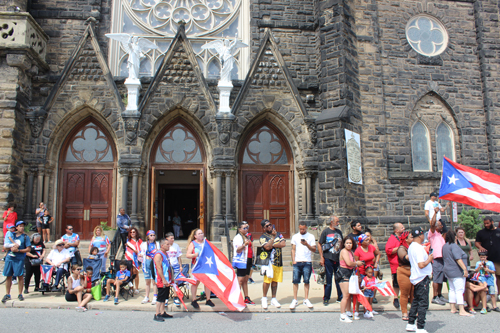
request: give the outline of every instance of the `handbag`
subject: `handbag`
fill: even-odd
[[[104,279],[107,276],[104,276],[95,286],[91,287],[91,293],[94,299],[98,301],[101,300],[102,294],[102,283]]]
[[[269,265],[270,257],[267,251],[264,250],[263,247],[257,247],[257,251],[255,265],[264,266],[265,266]]]
[[[338,281],[342,279],[343,275],[340,269],[340,267],[338,267],[336,271],[334,273],[334,277],[336,281]]]
[[[338,241],[338,239],[336,238],[331,241],[323,244],[322,246],[322,250],[323,252],[327,252],[332,248],[335,246]]]
[[[359,287],[359,278],[357,274],[352,274],[349,280],[349,294],[361,294],[361,291]]]
[[[320,266],[317,270],[316,268],[317,279],[317,283],[321,285],[326,285],[326,270],[324,266]]]
[[[34,259],[30,259],[30,262],[32,266],[40,266],[42,263],[42,259],[38,258]]]
[[[75,250],[74,254],[75,260],[76,258],[76,263],[78,266],[82,266],[82,259],[80,253],[80,251],[79,250]]]

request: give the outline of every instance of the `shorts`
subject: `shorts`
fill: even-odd
[[[239,277],[244,277],[250,274],[250,272],[252,265],[252,258],[248,258],[247,261],[246,268],[242,269],[237,268],[236,271],[236,275]]]
[[[310,278],[312,271],[312,263],[310,262],[299,262],[294,265],[293,266],[293,276],[292,283],[295,284],[299,284],[301,281],[301,277],[303,277],[304,284],[309,284]]]
[[[144,279],[147,280],[152,280],[153,278],[153,273],[151,268],[151,264],[153,261],[154,260],[147,258],[149,259],[146,259],[142,266],[142,268],[144,275]]]
[[[271,278],[266,277],[268,276],[264,276],[264,281],[262,282],[269,284],[272,282],[276,282],[281,283],[283,280],[283,267],[279,267],[272,265],[273,271],[273,277]]]
[[[500,276],[500,262],[496,262],[495,264],[494,262],[495,272],[496,270],[495,275]]]
[[[16,277],[23,276],[24,274],[24,258],[20,259],[14,258],[10,256],[6,256],[5,261],[5,267],[4,265],[3,275],[7,277],[12,276]]]
[[[496,294],[495,290],[495,286],[488,286],[488,294],[490,295],[494,295]]]
[[[65,298],[67,302],[77,302],[77,295],[75,294],[70,294],[68,290],[65,295]]]
[[[393,273],[392,276],[392,282],[393,288],[399,288],[399,286],[397,278],[397,273]]]
[[[48,229],[50,229],[50,224],[41,224],[41,228],[45,230]]]
[[[441,258],[435,258],[432,264],[433,279],[433,283],[442,284],[444,280],[444,266],[443,259]]]
[[[166,287],[162,288],[158,288],[157,298],[157,302],[159,302],[163,303],[167,300],[169,299],[170,291],[170,287]]]
[[[373,298],[374,296],[374,291],[371,289],[365,289],[364,292],[364,296],[369,298]]]
[[[36,227],[37,229],[41,229],[42,227],[42,223],[40,223],[37,219],[36,223]]]
[[[349,280],[353,273],[353,269],[343,268],[345,267],[339,267],[339,271],[341,275],[341,278],[337,281],[340,283],[345,282],[349,282]]]

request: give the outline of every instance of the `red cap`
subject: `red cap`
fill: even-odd
[[[6,228],[9,229],[15,227],[15,225],[13,224],[9,224],[9,226],[8,224]]]

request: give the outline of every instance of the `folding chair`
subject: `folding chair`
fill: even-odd
[[[130,288],[128,284],[134,281],[136,274],[132,274],[133,261],[126,260],[127,266],[127,270],[131,271],[131,276],[125,281],[121,284],[119,292],[119,295],[123,297],[126,301],[128,300],[129,296],[134,297],[134,295],[133,288]],[[120,269],[120,262],[122,262],[122,260],[115,260],[111,268],[111,272],[113,277],[114,278],[116,274]],[[115,287],[113,284],[111,287],[113,290]],[[109,294],[113,294],[112,289]]]
[[[102,260],[100,259],[90,259],[87,258],[83,259],[83,270],[86,270],[88,266],[92,267],[93,271],[93,276],[92,274],[91,281],[94,282],[102,277],[101,276],[100,272],[102,265]]]

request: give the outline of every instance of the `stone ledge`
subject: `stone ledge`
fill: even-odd
[[[441,173],[439,172],[405,172],[401,171],[403,172],[388,172],[388,179],[391,180],[437,180],[441,178]]]

